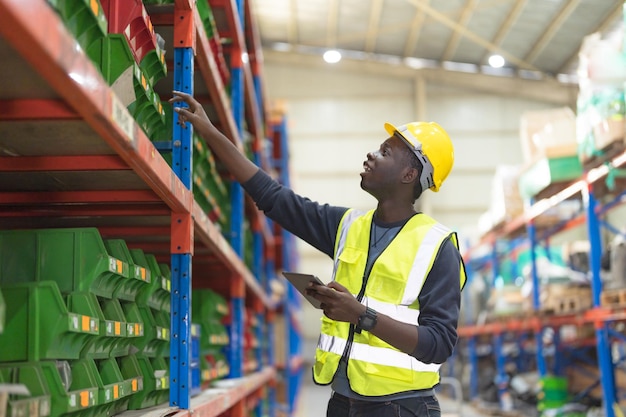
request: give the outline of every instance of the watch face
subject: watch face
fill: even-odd
[[[370,330],[376,325],[377,321],[377,319],[376,312],[368,309],[366,312],[359,317],[359,327],[364,330]]]
[[[360,327],[365,330],[369,330],[372,329],[375,323],[374,319],[370,316],[365,316],[361,318],[361,323]]]

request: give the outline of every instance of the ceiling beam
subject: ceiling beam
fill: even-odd
[[[341,62],[340,70],[363,74],[372,74],[378,76],[395,77],[413,80],[419,75],[424,77],[426,84],[437,84],[452,87],[456,87],[480,93],[508,96],[513,96],[559,106],[568,106],[574,109],[578,92],[578,86],[574,84],[563,84],[554,79],[532,80],[516,77],[493,76],[481,73],[470,73],[447,70],[443,68],[425,68],[417,70],[401,65],[394,65],[376,61],[348,59],[344,57]],[[264,65],[289,65],[295,67],[313,68],[323,70],[328,68],[319,55],[307,54],[292,52],[282,52],[264,48]]]
[[[421,9],[430,16],[441,23],[464,36],[475,43],[487,49],[492,52],[500,54],[508,61],[520,68],[536,71],[541,71],[529,63],[503,50],[499,47],[454,22],[444,14],[431,7],[422,0],[405,0],[417,8]]]
[[[449,61],[452,57],[458,46],[461,36],[460,31],[453,31],[441,59],[443,61]],[[465,27],[469,21],[476,6],[478,0],[467,0],[465,6],[461,12],[460,17],[457,24],[461,27]]]
[[[499,48],[501,45],[504,39],[519,16],[523,10],[528,0],[517,0],[512,7],[503,23],[500,26],[496,34],[491,42],[494,45]],[[491,53],[488,49],[481,59],[481,63],[485,63]]]
[[[525,61],[531,63],[535,61],[535,60],[544,49],[547,44],[552,40],[558,29],[560,29],[563,23],[579,5],[580,0],[568,0],[564,5],[559,12],[554,18],[550,24],[545,30],[543,34],[524,58]]]
[[[339,0],[330,0],[329,4],[329,8],[327,26],[327,45],[331,48],[335,48],[337,45],[338,19],[339,13]]]
[[[620,18],[623,14],[623,4],[621,1],[617,1],[614,7],[608,12],[606,16],[595,29],[590,32],[590,34],[599,32],[601,33],[605,31]],[[563,65],[559,68],[558,73],[564,73],[578,58],[579,51],[578,50],[566,59]]]
[[[290,14],[288,25],[288,29],[287,40],[289,44],[298,44],[299,42],[298,31],[298,27],[297,0],[289,0]]]
[[[376,41],[378,36],[378,28],[380,21],[380,17],[382,13],[382,9],[384,0],[372,0],[370,11],[369,22],[367,34],[365,40],[365,46],[364,51],[369,53],[373,52],[376,45]]]
[[[413,56],[417,46],[422,28],[425,20],[426,15],[424,11],[420,9],[416,9],[416,11],[411,23],[409,30],[409,34],[406,41],[404,51],[404,57],[409,57]],[[430,0],[426,0],[427,4]]]

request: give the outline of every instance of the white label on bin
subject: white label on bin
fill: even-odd
[[[72,318],[71,322],[72,330],[78,330],[79,328],[79,321],[77,316],[73,315]]]
[[[50,414],[50,403],[47,397],[40,400],[40,404],[39,415],[42,416],[49,416]]]
[[[73,408],[74,407],[76,407],[76,396],[75,394],[71,394],[69,398],[69,406]]]
[[[111,272],[115,272],[117,271],[116,266],[116,261],[114,258],[110,257],[109,258],[109,269]]]

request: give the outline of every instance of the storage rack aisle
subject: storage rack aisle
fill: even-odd
[[[503,315],[483,323],[468,322],[460,328],[463,344],[463,352],[470,367],[469,398],[478,399],[480,350],[492,352],[496,370],[495,383],[500,410],[511,411],[513,406],[511,398],[511,372],[507,368],[508,364],[515,363],[516,372],[536,371],[543,382],[543,390],[537,405],[539,411],[557,408],[565,403],[567,380],[562,378],[564,374],[590,383],[575,397],[582,400],[600,384],[603,414],[611,417],[620,414],[618,405],[620,398],[616,381],[620,377],[622,357],[611,352],[623,350],[624,337],[621,330],[626,317],[623,305],[604,305],[601,301],[611,292],[603,289],[600,261],[603,252],[600,227],[614,233],[619,231],[605,220],[607,213],[622,204],[626,188],[620,179],[610,191],[606,184],[607,175],[614,175],[626,162],[626,152],[619,150],[594,159],[586,165],[584,175],[572,181],[553,184],[544,190],[522,216],[501,225],[484,236],[479,244],[471,247],[464,256],[471,276],[488,271],[494,286],[496,279],[502,275],[505,261],[513,271],[513,277],[520,272],[515,262],[520,252],[526,249],[530,256],[530,275],[532,283],[531,309],[518,314]],[[539,277],[537,257],[542,249],[550,257],[549,241],[560,233],[585,226],[589,240],[590,291],[578,290],[576,294],[562,293],[539,298],[542,284]],[[557,221],[547,218],[550,209],[574,201],[580,202],[580,209],[568,218]],[[562,328],[577,333],[569,340],[560,340]],[[487,247],[491,253],[476,254]],[[470,311],[474,307],[469,300],[465,300]],[[590,371],[599,370],[594,377]]]
[[[282,265],[275,261],[275,231],[244,197],[240,186],[218,178],[219,166],[201,141],[176,123],[168,104],[163,103],[173,88],[197,95],[222,130],[267,169],[265,108],[261,79],[261,57],[248,4],[211,0],[203,12],[191,0],[145,5],[140,1],[1,0],[0,5],[0,55],[4,64],[0,70],[0,226],[1,286],[8,316],[3,320],[4,302],[0,307],[1,337],[15,340],[15,324],[29,336],[1,354],[0,381],[30,385],[30,396],[13,393],[4,397],[13,413],[48,415],[113,415],[129,409],[146,409],[146,415],[191,415],[274,415],[276,410],[274,384],[276,373],[269,339],[276,305],[267,285]],[[208,289],[216,304],[226,306],[218,326],[192,325],[192,300]],[[205,30],[206,10],[213,11],[215,24],[231,40],[230,49],[221,54]],[[227,344],[211,369],[201,367],[200,351],[208,346],[201,341],[213,335],[211,347]],[[204,389],[219,383],[220,390]],[[229,378],[215,382],[227,372]],[[202,334],[209,327],[214,335]]]

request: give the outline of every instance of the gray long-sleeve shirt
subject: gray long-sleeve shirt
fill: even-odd
[[[459,282],[461,259],[459,251],[448,239],[441,247],[430,272],[419,295],[420,310],[418,332],[418,344],[412,355],[423,363],[442,363],[451,355],[457,340],[457,327],[460,305],[460,287]],[[291,189],[284,187],[275,181],[260,169],[243,187],[256,203],[258,208],[285,229],[332,258],[334,254],[334,246],[339,223],[347,208],[318,203],[294,193]],[[394,225],[377,224],[381,227],[389,227]]]

